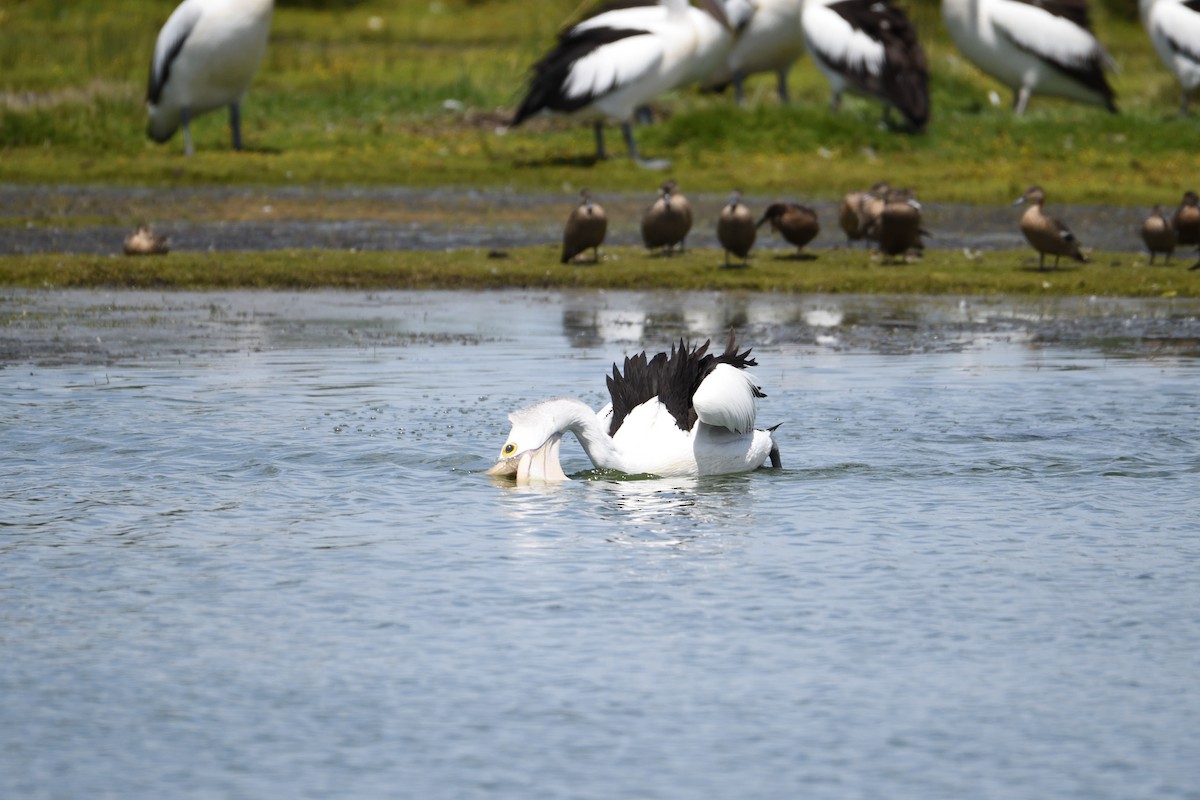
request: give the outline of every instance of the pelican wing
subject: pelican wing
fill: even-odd
[[[1047,63],[1078,82],[1100,93],[1112,106],[1113,92],[1103,72],[1113,64],[1111,57],[1089,29],[1086,6],[1061,0],[1054,2],[1017,0],[995,5],[992,18],[997,31],[1014,46]]]
[[[161,30],[157,39],[151,66],[147,95],[147,101],[153,105],[159,102],[164,88],[170,76],[171,67],[202,14],[202,4],[196,0],[185,0],[170,16]]]
[[[703,423],[727,429],[740,434],[753,430],[756,416],[756,397],[760,394],[752,376],[747,372],[724,363],[718,363],[703,380],[693,396],[692,401],[698,420]]]
[[[1154,12],[1154,23],[1159,32],[1166,40],[1173,51],[1193,62],[1200,63],[1200,0],[1193,0],[1190,2],[1174,4],[1158,3]]]
[[[844,0],[826,7],[823,14],[819,6],[811,10],[810,18],[819,14],[819,23],[806,26],[807,44],[821,59],[833,66],[864,88],[865,82],[873,77],[877,79],[884,67],[884,46],[878,39],[871,37],[864,19],[865,4],[856,0]]]

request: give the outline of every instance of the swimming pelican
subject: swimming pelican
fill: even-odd
[[[611,402],[598,413],[579,400],[564,398],[545,400],[509,415],[512,426],[497,462],[486,472],[491,475],[515,477],[518,483],[567,480],[559,461],[560,442],[565,432],[573,433],[596,468],[664,477],[708,475],[753,471],[769,460],[776,469],[782,465],[772,429],[755,429],[756,399],[765,396],[745,368],[758,365],[748,351],[737,353],[732,330],[725,351],[720,355],[707,354],[710,341],[690,350],[683,342],[649,359],[645,352],[625,359],[623,371],[614,366],[607,383]]]
[[[684,249],[684,242],[692,225],[692,215],[690,203],[687,198],[677,191],[677,184],[673,179],[661,183],[658,197],[643,215],[641,230],[644,244],[647,249],[663,248],[662,254],[668,256],[672,254],[674,246],[678,245],[681,253]]]
[[[1165,260],[1169,265],[1171,255],[1177,243],[1177,234],[1170,220],[1165,215],[1161,206],[1157,204],[1150,215],[1144,220],[1141,230],[1141,236],[1150,253],[1150,264],[1154,264],[1155,255],[1159,252],[1165,253]]]
[[[777,93],[781,103],[789,102],[787,77],[792,65],[804,54],[804,41],[800,23],[803,0],[759,0],[752,4],[745,0],[725,0],[726,15],[737,35],[726,60],[702,81],[703,88],[721,90],[731,83],[734,88],[736,101],[739,106],[744,102],[744,79],[750,75],[762,72],[771,72],[776,75]]]
[[[894,106],[913,129],[921,130],[928,121],[930,111],[926,57],[913,28],[904,12],[886,0],[806,0],[801,17],[805,44],[815,64],[829,82],[833,91],[832,106],[835,111],[840,107],[842,93],[846,91],[883,100],[886,116]]]
[[[1060,256],[1068,255],[1080,262],[1086,262],[1087,258],[1081,253],[1079,241],[1063,222],[1044,213],[1045,192],[1040,186],[1035,185],[1028,188],[1024,194],[1013,202],[1014,206],[1026,202],[1031,204],[1021,217],[1020,228],[1028,241],[1039,252],[1039,270],[1044,269],[1044,258],[1047,253],[1054,255],[1055,259],[1054,266],[1057,270]]]
[[[705,10],[690,7],[688,0],[660,0],[657,6],[618,7],[583,21],[561,33],[557,45],[532,67],[532,75],[526,94],[511,123],[515,126],[541,111],[573,114],[593,119],[597,160],[606,158],[603,135],[603,121],[610,118],[620,122],[630,157],[642,167],[666,168],[668,161],[641,159],[633,134],[632,121],[635,111],[658,95],[699,79],[724,58],[733,42],[722,6],[715,0],[700,0]]]
[[[1114,61],[1092,32],[1086,0],[942,0],[943,18],[954,42],[963,55],[980,69],[1014,91],[1014,112],[1023,114],[1031,96],[1035,93],[1103,106],[1116,113],[1115,94],[1105,75],[1105,70],[1114,68]]]
[[[131,256],[142,255],[166,255],[169,251],[168,237],[154,233],[150,227],[144,224],[138,226],[135,231],[128,235],[124,241],[124,253]]]
[[[148,136],[160,144],[171,138],[179,127],[183,127],[186,155],[194,153],[189,124],[193,116],[224,106],[229,106],[233,149],[242,150],[240,114],[241,102],[265,54],[274,0],[184,0],[169,17],[158,35],[151,67],[147,98],[149,117]]]
[[[819,233],[819,222],[816,212],[810,207],[791,202],[776,202],[768,206],[756,227],[760,227],[769,220],[772,229],[779,233],[786,241],[796,246],[799,252]]]
[[[1192,0],[1139,0],[1140,18],[1160,58],[1180,81],[1182,94],[1180,109],[1180,115],[1188,115],[1189,97],[1200,84],[1200,4]]]
[[[580,192],[582,202],[570,214],[564,230],[561,263],[565,264],[588,249],[594,249],[594,262],[599,263],[598,248],[605,238],[607,227],[606,211],[598,204],[593,202],[589,190],[585,189]]]
[[[754,217],[742,201],[743,196],[741,190],[734,190],[728,204],[721,209],[717,225],[717,235],[725,253],[725,266],[729,267],[729,256],[731,252],[743,260],[743,266],[747,264],[748,255],[756,239],[756,228]]]

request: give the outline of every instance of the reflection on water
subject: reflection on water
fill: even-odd
[[[13,292],[0,299],[0,427],[7,454],[0,466],[0,796],[8,798],[322,796],[506,797],[887,797],[958,800],[965,797],[1192,798],[1195,788],[1194,722],[1200,710],[1193,655],[1200,650],[1196,487],[1200,447],[1196,306],[1176,302],[1066,301],[1046,303],[660,293],[227,293],[171,295]],[[710,478],[621,480],[594,470],[573,438],[562,442],[567,484],[518,487],[483,476],[504,441],[510,412],[544,396],[573,395],[598,408],[611,364],[628,351],[723,335],[732,323],[760,361],[761,421],[776,424],[785,469]]]

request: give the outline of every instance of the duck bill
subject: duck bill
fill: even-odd
[[[500,460],[485,472],[494,477],[514,478],[518,486],[539,482],[555,482],[569,480],[561,468],[559,457],[561,437],[553,437],[539,448],[526,451],[510,458]]]

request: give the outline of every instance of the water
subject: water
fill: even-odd
[[[5,798],[411,797],[430,798],[1200,798],[1195,720],[1200,712],[1200,513],[1200,344],[1193,305],[1083,301],[1024,305],[911,299],[516,293],[276,294],[10,293],[0,300],[0,429],[7,456],[0,467],[0,793]],[[760,421],[779,428],[785,470],[689,481],[577,481],[554,487],[513,488],[482,476],[504,441],[507,412],[542,395],[571,394],[598,406],[611,361],[684,335],[719,334],[733,321],[760,359]],[[562,448],[568,473],[589,466],[572,441]]]

